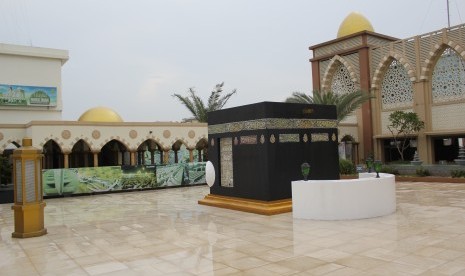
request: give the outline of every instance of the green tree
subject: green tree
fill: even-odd
[[[194,88],[189,88],[189,96],[183,96],[179,94],[173,94],[172,96],[178,99],[192,114],[199,122],[208,122],[208,112],[222,109],[232,95],[236,94],[236,89],[234,89],[229,93],[223,96],[222,95],[224,82],[216,85],[209,97],[206,105],[199,96],[195,92]]]
[[[360,91],[351,92],[342,94],[335,93],[331,91],[326,91],[324,92],[316,90],[313,92],[313,96],[311,96],[301,92],[293,92],[291,97],[288,97],[284,102],[293,103],[322,104],[327,105],[335,105],[337,112],[337,119],[339,123],[341,121],[353,112],[365,102],[374,97],[373,95]]]
[[[417,133],[424,128],[424,122],[420,120],[417,114],[413,112],[395,111],[389,115],[389,120],[390,124],[387,126],[392,135],[397,149],[400,155],[402,161],[404,161],[404,151],[408,148],[409,144],[409,138]]]

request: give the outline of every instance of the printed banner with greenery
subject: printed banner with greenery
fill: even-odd
[[[190,163],[167,165],[124,166],[74,168],[66,169],[53,169],[43,170],[42,176],[43,184],[44,196],[55,196],[77,194],[81,194],[140,189],[149,189],[161,187],[168,187],[186,185],[201,184],[205,183],[205,162],[199,162],[197,163]]]
[[[57,87],[44,87],[32,86],[12,85],[0,84],[0,105],[28,106],[57,106]]]

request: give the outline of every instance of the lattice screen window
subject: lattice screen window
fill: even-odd
[[[386,72],[382,81],[381,87],[382,109],[392,109],[406,107],[411,107],[413,104],[413,87],[406,70],[403,65],[398,62],[397,60],[393,60],[390,65]]]
[[[351,80],[350,74],[346,67],[341,63],[340,62],[334,73],[331,84],[331,91],[336,94],[343,94],[347,93],[354,92],[356,91],[356,87],[355,83]]]
[[[461,99],[465,99],[465,62],[457,52],[450,48],[446,48],[434,67],[432,79],[432,94],[434,103],[448,102]]]

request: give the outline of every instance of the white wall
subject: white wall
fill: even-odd
[[[57,87],[57,106],[53,107],[7,106],[0,105],[0,124],[24,124],[34,120],[61,120],[62,102],[61,71],[61,67],[68,59],[68,52],[63,50],[59,50],[24,46],[0,44],[0,84],[15,85]]]

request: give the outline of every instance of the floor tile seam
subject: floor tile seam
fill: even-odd
[[[422,269],[425,269],[424,266],[412,263],[402,262],[398,262],[400,261],[398,260],[403,258],[399,258],[390,262],[393,263],[405,265],[407,265]],[[438,259],[436,260],[444,261],[438,264],[436,264],[433,266],[426,269],[429,270],[430,270],[442,265],[443,265],[450,262],[448,261]],[[404,257],[408,256],[407,254],[406,256],[402,256]],[[417,256],[420,257],[422,256]],[[421,257],[424,258],[426,257]]]
[[[92,275],[89,273],[88,273],[84,266],[83,266],[78,262],[76,261],[74,257],[73,257],[69,254],[67,252],[64,248],[60,248],[63,253],[67,255],[70,259],[71,260],[80,268],[81,268],[82,271],[88,275]],[[60,244],[59,247],[61,247]],[[85,255],[88,256],[90,255]]]
[[[260,265],[252,267],[253,268],[245,269],[245,271],[253,269],[262,268],[266,269],[264,270],[269,270],[263,267],[265,266],[276,263],[278,262],[271,262],[261,259],[260,258],[256,256],[251,256],[265,262],[265,264]],[[244,272],[244,269],[234,267],[225,263],[224,261],[214,261],[216,262],[231,268],[239,271]],[[249,256],[245,257],[242,258],[244,258],[251,257]],[[273,272],[275,271],[270,271]],[[242,259],[241,257],[240,259]]]
[[[259,259],[263,261],[271,264],[272,263],[278,262],[293,258],[297,256],[288,256],[284,257],[273,253],[271,252],[267,253],[275,256],[280,259],[277,261],[270,261],[266,259],[262,258],[261,257],[256,255],[257,254],[250,255],[244,252],[242,252],[240,253],[246,254],[255,258]]]
[[[325,273],[320,275],[326,275],[324,274],[332,273],[338,270],[348,268],[353,268],[346,265],[338,264],[334,262],[330,262],[322,260],[315,258],[316,259],[325,262],[309,269],[303,270],[299,270],[296,272],[289,275],[294,275],[303,273],[310,272],[313,270],[317,269],[318,267],[322,267],[322,266],[334,264],[341,267],[331,271]],[[314,274],[309,274],[312,275]]]
[[[75,258],[71,256],[63,245],[56,243],[55,243],[60,250],[65,254],[78,266],[86,273],[89,275],[91,275],[86,270],[84,266],[83,266],[75,260]],[[102,249],[99,245],[94,243],[90,240],[88,240],[86,236],[83,236],[78,233],[80,232],[74,232],[78,235],[85,240],[87,240],[92,246],[97,247],[99,251],[103,252],[107,252],[106,251]],[[112,261],[119,262],[119,261],[115,259],[112,255],[106,254],[110,259],[103,262],[104,263],[110,261]],[[86,256],[90,256],[91,255],[86,254]],[[79,249],[79,250],[83,251],[80,249]]]
[[[26,252],[22,246],[21,247],[23,252],[24,252],[35,271],[39,276],[42,275],[39,270],[35,262],[33,262],[30,256]],[[31,276],[33,275],[28,275]]]
[[[361,268],[357,266],[355,267],[350,266],[342,264],[340,264],[336,262],[331,262],[339,265],[343,265],[350,268],[357,269],[363,271],[368,271],[376,268],[382,266],[392,263],[393,261],[382,260],[371,257],[369,257],[368,258],[376,259],[374,260],[376,261],[380,261],[384,262],[381,264],[377,264],[373,266],[370,266],[365,268]],[[364,257],[367,258],[367,255]]]
[[[173,267],[182,268],[181,271],[182,272],[186,272],[193,269],[192,267],[185,267],[184,269],[183,265],[180,265],[179,262],[181,260],[177,259],[176,258],[176,263],[174,260],[170,260],[160,259],[160,262],[158,262],[154,264],[151,264],[149,265],[160,271],[164,273],[166,273],[165,272],[157,268],[157,264],[159,265],[163,264],[167,264],[173,266]],[[220,264],[230,267],[229,266],[223,263]],[[200,256],[204,258],[206,257]],[[217,263],[221,263],[219,262],[217,261]]]

